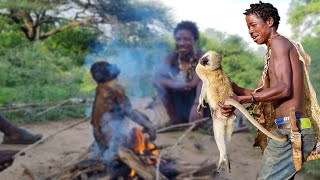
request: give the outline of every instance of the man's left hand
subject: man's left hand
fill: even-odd
[[[233,106],[229,105],[225,105],[224,102],[224,101],[222,101],[218,103],[219,107],[221,108],[221,112],[223,116],[228,117],[232,114],[235,109]],[[236,97],[238,96],[229,96],[228,98],[235,100],[235,101],[239,102],[238,98]]]

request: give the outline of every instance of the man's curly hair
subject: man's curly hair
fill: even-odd
[[[272,17],[274,21],[274,25],[277,30],[279,25],[280,20],[280,16],[279,16],[277,8],[275,8],[272,4],[268,3],[264,3],[260,1],[258,2],[260,3],[252,4],[250,5],[250,9],[246,9],[244,13],[243,13],[244,15],[255,14],[259,17],[263,19],[265,21],[267,21],[269,17]]]
[[[195,23],[191,21],[180,21],[182,22],[178,23],[174,30],[174,37],[178,31],[181,30],[187,30],[191,32],[193,36],[196,41],[199,39],[199,31],[197,26],[196,23]]]
[[[106,61],[96,61],[98,62],[93,63],[90,69],[90,72],[93,78],[97,83],[101,83],[113,80],[114,79],[119,75],[120,71],[116,65],[115,64],[111,64]]]

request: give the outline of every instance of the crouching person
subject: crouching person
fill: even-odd
[[[129,140],[128,135],[132,128],[127,118],[141,125],[148,133],[151,140],[155,140],[156,136],[156,131],[149,119],[141,113],[133,109],[130,101],[125,92],[124,88],[118,83],[117,78],[120,72],[117,66],[104,61],[98,61],[93,64],[90,69],[92,77],[97,83],[95,99],[94,100],[91,118],[92,118],[91,123],[93,127],[93,131],[96,144],[105,160],[109,161],[113,159],[118,148],[122,146],[125,147]]]

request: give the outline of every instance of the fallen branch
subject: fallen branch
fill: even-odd
[[[65,167],[67,167],[74,164],[78,163],[80,161],[85,159],[88,155],[93,145],[92,143],[85,151],[81,153],[75,158],[65,165]]]
[[[62,171],[60,171],[54,174],[50,175],[43,179],[48,180],[57,179],[62,180],[77,179],[78,176],[86,176],[87,173],[97,171],[105,171],[107,168],[107,166],[102,162],[98,160],[83,160],[78,162],[62,168]]]
[[[55,106],[49,108],[36,114],[35,117],[35,118],[50,111],[65,104],[69,102],[70,101],[66,101],[62,103]]]
[[[188,171],[178,175],[176,178],[177,180],[180,179],[190,179],[194,180],[198,179],[207,180],[214,179],[213,175],[214,176],[216,172],[216,168],[217,168],[215,163],[212,163],[207,165],[201,166],[193,170]]]
[[[72,98],[72,99],[61,101],[53,101],[41,103],[29,103],[13,104],[9,104],[1,106],[0,107],[0,111],[8,111],[20,109],[29,108],[49,106],[65,105],[74,104],[89,104],[93,102],[93,99],[88,99]]]
[[[162,133],[174,131],[181,130],[185,129],[185,128],[193,125],[194,124],[198,124],[204,122],[208,120],[210,120],[210,118],[208,117],[206,117],[190,123],[185,123],[174,125],[169,126],[162,128],[158,130],[157,129],[157,133]]]
[[[80,121],[70,125],[57,131],[54,133],[42,139],[31,145],[30,145],[27,147],[23,149],[13,156],[13,158],[17,158],[19,156],[23,154],[27,151],[43,143],[51,138],[52,138],[58,134],[62,132],[72,128],[82,123],[86,122],[91,118],[89,117],[87,118],[86,118]]]
[[[198,122],[208,120],[204,118],[204,119],[199,120],[189,124],[192,126],[190,127],[186,130],[182,136],[180,136],[173,146],[170,147],[166,149],[168,151],[173,150],[178,144],[189,132],[193,130],[193,129],[196,125]],[[160,180],[159,179],[160,170],[159,172],[160,167],[160,164],[162,156],[164,151],[161,151],[159,155],[159,156],[156,168],[156,180]]]

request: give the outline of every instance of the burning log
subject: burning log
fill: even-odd
[[[142,162],[141,161],[133,152],[127,149],[123,148],[121,148],[120,150],[119,148],[118,154],[121,160],[125,163],[136,172],[139,176],[140,177],[144,179],[156,179],[156,168],[153,166],[151,166]],[[161,180],[165,180],[167,179],[164,175],[160,174],[160,178]]]
[[[110,179],[160,179],[212,179],[215,167],[215,164],[210,164],[206,161],[197,165],[192,165],[187,162],[180,160],[175,157],[170,156],[170,153],[166,153],[162,159],[159,157],[162,152],[160,153],[154,144],[144,137],[143,131],[135,127],[130,134],[130,140],[131,144],[127,144],[127,146],[123,146],[118,149],[116,157],[112,162],[117,164],[112,164],[113,168],[107,164],[100,160],[84,159],[79,159],[79,161],[62,168],[60,172],[53,174],[45,179],[93,179],[97,178]],[[174,149],[176,146],[187,133],[191,131],[194,125],[187,130],[177,141],[174,146],[161,150],[167,152]],[[159,170],[154,166],[159,162]],[[86,157],[82,155],[78,157]]]

